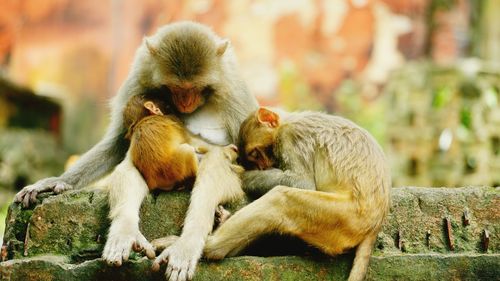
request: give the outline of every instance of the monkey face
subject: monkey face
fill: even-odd
[[[276,164],[274,153],[274,144],[276,140],[277,130],[279,126],[279,122],[274,122],[273,125],[263,122],[257,113],[253,114],[245,120],[240,128],[239,137],[239,141],[240,161],[245,168],[250,169],[258,169],[263,170],[271,168]]]
[[[274,153],[274,144],[276,141],[277,133],[280,126],[280,118],[279,114],[267,108],[261,107],[247,118],[242,124],[239,132],[238,141],[240,152],[240,160],[246,169],[258,169],[263,170],[271,168],[276,164]]]
[[[205,103],[209,93],[216,92],[212,90],[221,78],[221,60],[228,46],[228,42],[216,39],[209,31],[198,25],[188,24],[183,24],[177,29],[165,29],[165,33],[159,41],[155,38],[145,39],[144,43],[151,57],[154,67],[148,66],[152,69],[152,73],[148,75],[154,82],[154,87],[162,86],[166,86],[169,90],[172,103],[180,113],[190,114]]]
[[[171,98],[172,102],[178,111],[182,113],[191,113],[195,111],[199,107],[203,105],[207,96],[210,92],[211,87],[206,87],[202,88],[193,86],[188,81],[181,86],[175,86],[169,87],[171,94]]]
[[[263,146],[255,147],[249,150],[246,154],[246,158],[247,162],[248,162],[256,168],[260,170],[265,170],[273,167],[275,163],[273,155],[273,148],[272,144],[267,146]]]

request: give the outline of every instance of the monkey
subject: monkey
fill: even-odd
[[[244,191],[262,196],[235,213],[208,238],[204,250],[204,255],[210,259],[220,259],[238,254],[252,241],[263,234],[276,233],[293,235],[318,248],[327,254],[336,255],[356,247],[355,259],[349,277],[349,281],[364,280],[372,249],[379,231],[389,209],[391,180],[388,165],[381,147],[369,133],[352,122],[341,117],[314,112],[280,112],[266,108],[260,108],[244,121],[240,129],[238,144],[240,156],[247,167],[256,169],[245,172],[242,177]]]
[[[75,164],[60,176],[43,179],[24,188],[16,194],[14,201],[26,207],[37,202],[38,194],[42,192],[60,193],[68,190],[81,188],[103,177],[112,171],[122,177],[111,187],[110,195],[115,197],[116,207],[110,211],[112,219],[103,257],[108,263],[121,264],[127,257],[133,245],[143,241],[138,228],[138,215],[140,204],[148,192],[148,186],[131,161],[129,148],[130,142],[125,138],[126,130],[123,125],[123,110],[130,97],[146,93],[151,90],[162,92],[172,106],[174,113],[183,123],[185,128],[193,134],[212,144],[221,146],[236,143],[239,127],[248,114],[258,108],[257,101],[249,92],[237,68],[236,59],[228,40],[220,38],[208,26],[188,21],[182,21],[160,27],[154,35],[145,38],[135,54],[129,74],[112,100],[110,106],[111,116],[109,125],[103,138],[80,158]],[[205,240],[213,224],[213,220],[209,220],[204,215],[214,213],[216,207],[212,204],[205,204],[198,194],[207,189],[211,190],[204,199],[208,202],[216,202],[226,198],[226,194],[233,192],[224,182],[236,174],[232,169],[228,169],[222,153],[215,150],[210,158],[213,163],[212,169],[198,170],[198,178],[210,179],[210,175],[218,175],[218,183],[211,179],[206,183],[196,180],[192,190],[192,198],[199,198],[190,202],[190,209],[195,211],[188,212],[184,226],[183,235],[167,250],[169,255],[168,267],[178,269],[172,274],[166,274],[171,280],[183,281],[187,279],[187,271],[192,272],[202,252]],[[189,221],[202,216],[202,221]]]
[[[175,185],[187,183],[197,175],[198,161],[195,151],[204,152],[208,148],[209,144],[204,143],[204,146],[197,147],[191,146],[196,137],[191,137],[178,118],[173,115],[165,115],[170,109],[161,98],[153,96],[138,95],[131,97],[124,110],[124,127],[129,129],[124,137],[130,140],[130,150],[132,163],[139,171],[147,183],[149,190],[153,190],[159,188],[165,190],[172,190]],[[197,144],[204,141],[198,139]]]

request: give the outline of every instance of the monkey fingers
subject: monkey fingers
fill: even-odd
[[[203,247],[200,243],[201,247],[197,247],[192,244],[196,244],[186,240],[186,239],[179,238],[169,247],[162,252],[155,260],[152,267],[153,270],[159,270],[161,265],[167,263],[167,268],[164,276],[170,281],[184,281],[193,279],[197,263],[201,255],[201,250],[197,249]]]
[[[64,182],[57,182],[55,186],[54,187],[54,192],[57,194],[59,194],[65,191],[69,190],[73,188],[73,186],[68,184]]]
[[[141,233],[139,233],[136,239],[137,240],[133,242],[132,248],[135,252],[139,252],[146,255],[149,259],[154,259],[156,255],[155,254],[155,247],[150,243],[147,240]]]
[[[128,260],[131,250],[145,253],[148,258],[153,259],[155,256],[155,252],[154,248],[146,239],[139,231],[136,235],[123,234],[115,235],[110,235],[106,244],[102,256],[109,266],[121,266],[123,262]]]
[[[121,236],[109,237],[104,249],[102,256],[103,258],[109,266],[117,266],[117,267],[121,266],[123,261],[127,261],[129,257],[131,248],[134,241],[133,237],[128,235]]]
[[[65,186],[64,190],[71,189],[71,185],[64,182],[58,177],[53,177],[49,178],[43,179],[31,185],[25,187],[15,195],[14,202],[18,203],[22,203],[23,207],[27,208],[31,204],[35,204],[37,200],[37,196],[41,193],[48,192],[52,192],[56,186]]]

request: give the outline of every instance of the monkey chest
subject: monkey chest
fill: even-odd
[[[183,118],[185,124],[187,129],[193,134],[198,136],[207,141],[213,144],[220,145],[226,145],[231,143],[227,130],[226,130],[223,122],[217,111],[209,109],[206,109],[192,114],[187,117]]]

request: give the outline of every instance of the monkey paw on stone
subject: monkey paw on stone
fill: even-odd
[[[15,195],[14,202],[18,203],[22,203],[25,208],[31,204],[35,204],[37,200],[37,196],[41,193],[49,192],[53,192],[57,194],[61,193],[64,191],[69,190],[73,188],[73,186],[65,182],[59,177],[51,177],[40,180],[32,185],[26,186],[20,191]]]
[[[202,251],[203,241],[197,241],[201,243],[192,242],[187,239],[179,238],[178,239],[172,238],[172,239],[176,240],[157,257],[153,263],[152,269],[157,272],[162,264],[167,264],[167,268],[165,274],[166,279],[170,281],[184,281],[193,279],[196,267]],[[195,245],[199,243],[199,246]]]
[[[216,226],[217,227],[221,225],[231,216],[231,212],[225,209],[223,205],[218,205],[215,212],[215,221],[214,223]]]
[[[108,265],[113,266],[121,266],[123,262],[128,260],[131,250],[145,254],[149,259],[153,259],[155,256],[155,249],[139,231],[136,235],[123,234],[113,235],[109,235],[103,252],[102,257]]]

